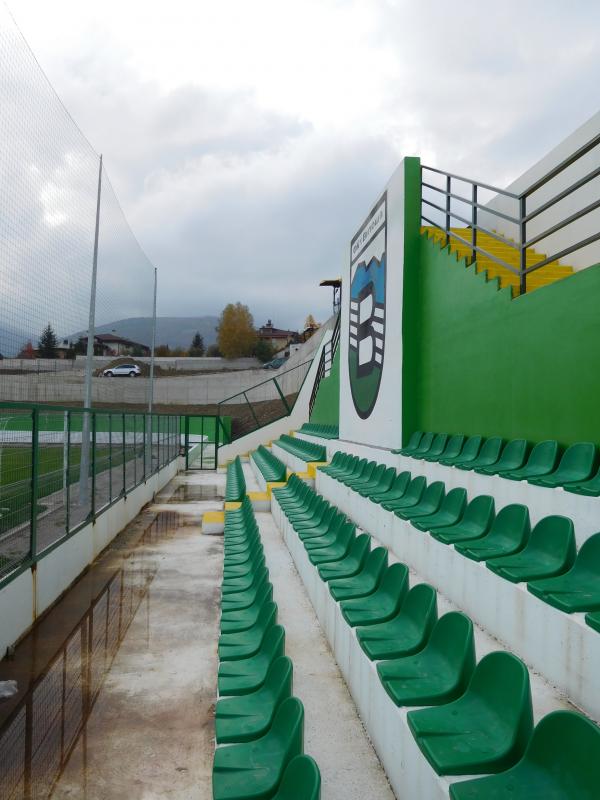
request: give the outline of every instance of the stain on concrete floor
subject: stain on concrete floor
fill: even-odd
[[[0,704],[0,798],[81,798],[85,800],[148,800],[167,797],[181,800],[210,798],[216,682],[219,590],[222,572],[222,539],[202,537],[198,523],[209,502],[190,502],[191,516],[183,516],[163,505],[151,506],[130,524],[17,647],[14,660],[0,662],[0,680],[18,679],[20,694]],[[169,487],[177,491],[180,480],[176,478]],[[160,499],[169,500],[169,490]]]

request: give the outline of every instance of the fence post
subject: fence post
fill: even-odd
[[[91,498],[91,502],[90,513],[91,517],[95,522],[96,516],[96,451],[97,416],[96,412],[92,412],[92,449],[91,456],[92,477]]]
[[[66,534],[68,535],[70,527],[70,478],[71,466],[70,462],[71,442],[71,411],[66,411],[67,419],[67,440],[66,463],[66,472],[67,476],[65,492],[65,497],[66,513],[65,520]]]
[[[526,271],[526,257],[527,253],[525,245],[526,241],[526,223],[525,219],[526,215],[526,196],[522,195],[519,199],[519,218],[520,240],[520,272],[519,276],[520,282],[520,294],[522,295],[526,293],[527,278]]]
[[[471,248],[472,252],[471,257],[471,265],[475,262],[477,255],[476,246],[477,248],[477,224],[478,220],[477,197],[477,184],[472,184],[472,219],[471,242]]]
[[[122,413],[122,466],[123,488],[122,492],[123,496],[127,496],[126,469],[126,460],[125,437],[125,413]]]
[[[446,246],[450,245],[450,234],[451,216],[450,212],[451,208],[451,200],[450,196],[451,192],[451,177],[448,175],[446,178],[446,212],[445,216],[446,224],[445,222],[446,236]]]
[[[109,504],[113,503],[112,502],[112,423],[113,415],[109,412],[108,416],[109,432],[108,444],[109,448]]]
[[[189,468],[189,415],[185,415],[184,428],[184,437],[185,459],[185,466],[186,472]]]
[[[288,416],[291,412],[290,408],[288,404],[285,396],[282,391],[276,378],[273,378],[274,383],[280,396],[283,403],[286,409],[287,414]]]
[[[31,476],[31,504],[30,527],[30,557],[33,563],[36,561],[37,549],[37,510],[39,467],[39,411],[35,407],[32,412],[32,453]]]

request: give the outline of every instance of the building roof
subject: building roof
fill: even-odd
[[[296,331],[280,329],[274,327],[271,320],[268,320],[266,325],[259,328],[258,333],[260,337],[276,339],[287,339],[298,335]]]

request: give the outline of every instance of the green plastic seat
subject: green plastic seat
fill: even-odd
[[[227,467],[227,471],[225,497],[225,502],[238,502],[242,500],[246,493],[246,488],[245,479],[241,462],[238,455]]]
[[[495,474],[502,475],[507,472],[518,470],[523,466],[527,458],[528,442],[524,439],[516,439],[508,442],[505,446],[497,462],[488,466],[483,466],[475,467],[475,471],[484,474],[491,475]]]
[[[364,533],[355,538],[350,547],[348,554],[343,558],[338,561],[322,564],[317,567],[320,576],[323,581],[328,581],[337,578],[347,578],[357,574],[362,568],[370,550],[370,544],[371,538],[368,534]]]
[[[306,530],[295,531],[300,539],[304,542],[320,539],[331,534],[334,535],[347,523],[347,519],[336,510],[328,524],[324,523],[315,528]]]
[[[564,453],[556,470],[550,474],[540,477],[532,477],[527,480],[533,484],[551,488],[571,483],[580,483],[590,478],[597,462],[597,450],[595,444],[588,442],[572,444]]]
[[[499,774],[452,784],[450,788],[450,800],[564,800],[598,800],[600,783],[600,729],[591,721],[579,713],[559,709],[547,715],[540,721],[535,729],[522,759],[513,767]]]
[[[430,447],[420,456],[418,449],[413,455],[414,458],[418,459],[426,457],[429,460],[437,460],[443,453],[448,441],[448,434],[436,434]]]
[[[466,490],[462,488],[455,488],[450,490],[444,498],[438,511],[432,514],[416,518],[411,520],[411,524],[418,529],[422,531],[427,531],[431,529],[447,527],[455,524],[462,518],[467,504],[467,497]]]
[[[440,507],[445,495],[445,484],[439,480],[429,485],[425,490],[418,504],[407,508],[398,508],[394,513],[399,517],[405,520],[409,520],[430,515],[436,512]]]
[[[526,480],[543,476],[551,473],[554,469],[557,461],[559,449],[558,442],[554,440],[548,440],[536,444],[532,449],[526,464],[522,467],[518,469],[510,471],[504,471],[501,476],[513,480]]]
[[[377,462],[373,461],[368,461],[357,476],[352,476],[342,482],[351,489],[358,489],[360,486],[367,485],[378,466]]]
[[[302,704],[297,697],[289,697],[280,704],[277,710],[271,728],[261,737],[249,742],[219,747],[215,750],[213,766],[213,800],[267,800],[273,796],[282,780],[283,774],[289,762],[303,751],[303,730],[304,712]]]
[[[409,455],[410,457],[419,459],[420,458],[429,451],[433,444],[435,438],[435,434],[430,432],[426,432],[422,437],[417,448],[413,452],[409,454],[403,454],[405,455]]]
[[[437,455],[432,458],[428,453],[423,456],[424,460],[431,461],[438,461],[443,458],[448,459],[459,457],[465,442],[465,436],[461,434],[453,434],[448,440],[444,450],[441,455]]]
[[[302,439],[298,439],[283,433],[276,441],[275,444],[296,457],[307,462],[316,461],[324,461],[326,458],[326,450],[325,446]]]
[[[564,488],[569,492],[586,496],[596,497],[600,496],[600,468],[594,476],[585,481],[567,484]]]
[[[391,450],[395,454],[401,454],[407,456],[412,454],[418,447],[424,434],[422,431],[415,431],[411,436],[407,445],[403,448],[396,450]]]
[[[510,504],[499,511],[491,525],[489,532],[483,537],[474,541],[456,545],[456,550],[471,560],[481,561],[500,556],[508,556],[518,552],[524,548],[529,537],[531,528],[528,508],[520,504]]]
[[[276,711],[283,700],[292,696],[293,668],[291,660],[285,655],[273,661],[268,670],[264,684],[255,691],[245,695],[219,698],[215,710],[215,729],[217,744],[249,741],[264,735],[271,726]]]
[[[255,625],[258,620],[261,610],[267,603],[272,602],[272,587],[265,585],[262,590],[260,598],[257,599],[254,604],[244,610],[223,612],[221,615],[220,626],[221,633],[240,633],[249,629]]]
[[[338,481],[341,475],[348,474],[355,468],[355,466],[359,461],[358,457],[350,454],[342,454],[342,458],[338,466],[330,468],[327,473]]]
[[[600,610],[600,533],[596,533],[585,541],[581,547],[574,563],[570,570],[562,575],[528,583],[528,590],[545,602],[567,613],[572,613],[580,611],[593,611]]]
[[[281,784],[272,800],[320,800],[321,776],[316,762],[309,755],[299,755],[291,760],[285,770]]]
[[[366,469],[375,462],[370,462],[365,458],[361,458],[355,455],[352,460],[350,470],[345,473],[338,476],[338,480],[343,483],[361,478],[364,474]]]
[[[350,522],[344,521],[340,524],[336,520],[336,524],[332,525],[330,532],[316,537],[301,538],[308,553],[313,550],[319,550],[334,545],[338,540],[343,531],[347,536],[347,532],[354,532],[355,526]]]
[[[263,685],[272,662],[284,654],[285,644],[285,632],[282,626],[275,624],[267,633],[261,644],[259,651],[252,657],[236,661],[228,661],[220,663],[218,671],[218,687],[219,695],[243,695],[254,691]]]
[[[587,614],[585,618],[587,625],[591,627],[598,632],[600,632],[600,612],[591,612]]]
[[[532,581],[559,575],[565,572],[573,565],[576,555],[576,547],[573,523],[571,519],[559,515],[545,517],[536,524],[524,549],[517,553],[500,557],[495,557],[486,563],[487,568],[502,577],[512,582]]]
[[[222,595],[232,594],[236,594],[239,592],[244,592],[260,582],[264,575],[268,575],[268,570],[265,565],[259,569],[242,577],[237,578],[226,581],[223,581],[221,588]]]
[[[493,521],[495,515],[494,511],[495,507],[494,498],[488,495],[479,495],[468,504],[460,521],[450,526],[430,529],[431,535],[439,541],[449,544],[481,538],[487,533]]]
[[[379,585],[387,566],[387,550],[381,546],[370,551],[360,572],[349,578],[337,579],[329,581],[329,590],[334,599],[338,601],[359,597],[363,597],[373,593]]]
[[[475,649],[472,621],[461,612],[449,612],[441,617],[434,626],[429,639],[422,650],[414,654],[383,661],[377,665],[378,674],[386,691],[397,706],[443,705],[461,696],[467,687],[475,667]]]
[[[408,593],[397,614],[392,618],[384,622],[357,629],[357,638],[362,649],[371,660],[391,659],[413,654],[424,647],[437,620],[437,595],[435,589],[428,584],[422,583],[411,588]]]
[[[514,766],[524,753],[533,730],[533,717],[529,675],[524,663],[510,653],[494,652],[485,656],[476,666],[467,689],[461,697],[443,706],[416,710],[408,713],[407,720],[416,742],[435,771],[441,775],[455,775],[496,773]]]
[[[376,486],[369,489],[364,488],[360,490],[360,494],[368,499],[372,499],[381,495],[385,495],[391,488],[396,477],[396,472],[393,467],[385,468]]]
[[[323,535],[329,531],[331,526],[337,518],[341,516],[335,507],[331,506],[324,509],[323,512],[318,521],[312,524],[305,523],[301,524],[294,524],[294,528],[298,534],[303,533],[312,536],[316,536]]]
[[[374,492],[381,491],[382,480],[389,474],[390,469],[395,476],[395,470],[386,466],[385,464],[379,464],[373,472],[370,480],[365,484],[361,485],[358,489],[359,494],[362,496],[367,497]]]
[[[272,599],[273,588],[271,583],[265,578],[261,583],[244,592],[224,596],[221,600],[221,610],[223,615],[236,614],[250,608],[257,602],[262,605],[263,598],[268,599]]]
[[[218,645],[218,654],[220,661],[244,659],[256,654],[259,650],[262,642],[267,631],[277,623],[277,604],[271,601],[265,604],[261,609],[255,624],[250,628],[240,633],[224,633],[220,635]]]
[[[223,575],[223,583],[252,574],[258,570],[265,564],[265,559],[264,552],[260,552],[245,562],[232,566],[224,566]]]
[[[464,470],[475,470],[479,468],[491,466],[497,462],[503,447],[504,441],[501,437],[492,437],[484,441],[478,456],[473,460],[466,462],[459,461],[454,465]]]
[[[370,499],[379,504],[388,501],[392,501],[398,499],[404,495],[410,483],[411,477],[411,473],[408,471],[404,471],[396,475],[389,489],[380,493],[373,493]]]
[[[395,511],[398,509],[416,506],[420,501],[427,484],[425,476],[419,476],[411,480],[403,496],[395,500],[386,501],[381,503],[382,508],[388,511]]]
[[[307,551],[310,561],[316,566],[323,564],[336,562],[344,558],[350,551],[352,545],[356,538],[355,531],[355,526],[351,523],[346,523],[341,529],[336,542],[326,547],[320,548]]]
[[[389,620],[397,614],[408,592],[408,567],[401,563],[393,563],[384,573],[376,591],[365,597],[346,600],[342,601],[340,606],[343,617],[351,627],[371,625]]]
[[[452,466],[458,463],[468,463],[474,461],[478,455],[482,442],[482,436],[470,436],[465,442],[459,455],[452,457],[445,455],[440,458],[439,462],[448,466]]]

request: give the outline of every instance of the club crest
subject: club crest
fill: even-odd
[[[383,367],[385,331],[386,269],[387,247],[387,194],[384,194],[373,209],[351,242],[349,337],[348,361],[351,392],[357,414],[365,420],[372,412],[377,399]]]

